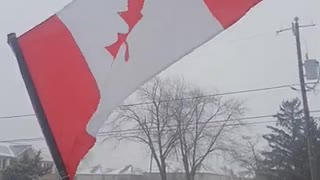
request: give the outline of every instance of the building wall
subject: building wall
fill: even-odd
[[[61,180],[61,179],[58,174],[50,174],[48,175],[47,175],[41,178],[41,180]]]
[[[7,166],[6,167],[10,166],[15,160],[12,158],[4,157],[0,157],[2,159],[6,159],[6,164]],[[4,170],[0,170],[0,180],[3,180],[2,173]]]
[[[76,180],[161,180],[160,175],[158,174],[147,174],[143,175],[77,175]],[[231,178],[231,177],[213,174],[205,173],[201,173],[196,176],[196,180],[244,180],[246,179]],[[169,173],[168,176],[168,180],[185,180],[185,177],[183,173]]]
[[[50,174],[45,176],[41,178],[39,179],[41,180],[60,180],[62,179],[58,176],[60,175],[54,174]],[[0,180],[3,180],[2,174],[0,172]]]
[[[134,175],[95,175],[90,174],[86,175],[79,175],[74,179],[77,180],[161,180],[160,175],[158,174],[154,174]],[[205,173],[201,173],[203,174],[199,174],[196,176],[196,180],[265,180],[263,179],[247,179],[233,178],[226,176],[213,174]],[[168,180],[185,180],[184,174],[180,173],[169,173],[168,176]],[[41,180],[60,180],[59,176],[56,174],[50,174],[41,178]],[[2,180],[1,173],[0,175],[0,180]]]

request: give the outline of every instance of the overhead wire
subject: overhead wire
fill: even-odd
[[[227,119],[214,121],[206,122],[200,122],[197,124],[216,124],[226,122],[236,122],[236,121],[240,122],[244,120],[248,121],[249,120],[254,120],[268,118],[274,118],[278,116],[275,114],[271,115],[267,115],[255,116],[247,117],[232,119]],[[101,132],[97,135],[100,136],[117,133],[130,132],[141,131],[141,129],[137,129],[129,128],[131,129],[120,130],[116,130],[104,132]],[[312,110],[314,111],[310,111],[310,113],[320,113],[320,110]],[[177,125],[171,125],[173,126],[168,126],[171,127],[177,127]],[[155,129],[157,128],[149,128],[149,130]],[[246,124],[245,122],[242,123]],[[258,123],[260,123],[259,121]]]
[[[259,88],[246,90],[229,92],[223,93],[212,94],[200,96],[183,98],[178,99],[174,99],[164,100],[160,102],[168,102],[182,100],[191,100],[195,99],[212,97],[221,96],[232,95],[239,94],[256,92],[263,91],[274,90],[278,89],[289,88],[293,86],[297,86],[300,84],[290,84],[292,85],[287,84],[289,85],[272,86],[274,87]],[[22,114],[20,115],[4,116],[0,116],[0,120],[16,119],[26,117],[34,117],[37,115],[33,114]],[[138,129],[128,129],[124,130],[112,131],[106,132],[102,132],[97,135],[99,136],[108,135],[116,133],[127,132],[134,132],[140,130]],[[44,138],[42,137],[39,137],[35,138],[18,139],[8,140],[4,140],[0,141],[1,142],[5,142],[26,141],[33,141],[44,140]],[[237,121],[246,120],[252,120],[264,118],[274,117],[276,115],[267,115],[263,116],[258,116],[241,118],[237,119]],[[121,105],[121,107],[127,107],[145,105],[153,103],[151,102],[140,102],[142,103],[137,103]],[[227,120],[219,120],[221,121],[217,121],[209,122],[209,124],[223,122]],[[314,111],[309,111],[312,112],[320,112],[320,110],[316,110]],[[252,124],[258,124],[262,122],[260,122],[256,122]],[[230,121],[234,121],[236,120],[232,120]]]
[[[250,125],[258,125],[268,123],[274,123],[278,121],[274,120],[269,121],[249,122],[241,122],[241,120],[253,121],[254,120],[265,118],[274,118],[277,116],[274,114],[272,115],[254,116],[250,117],[246,117],[237,119],[238,122],[239,120],[239,123],[228,124],[225,126],[231,126]],[[135,134],[141,132],[141,129],[124,129],[126,130],[107,131],[98,133],[98,136],[103,136],[108,137],[106,136],[115,137],[120,133],[122,133]],[[38,141],[42,141],[46,139],[43,137],[36,137],[34,138],[29,138],[15,139],[5,140],[1,140],[0,143],[6,143],[23,142]],[[218,121],[214,121],[209,123],[210,124],[219,123],[227,121],[230,121],[228,120],[222,120]],[[312,113],[320,113],[320,110],[312,110],[314,111],[309,111]],[[212,126],[208,126],[208,128],[213,127],[219,127],[218,125],[214,126],[210,125]],[[231,121],[229,122],[236,121],[236,119]]]
[[[36,138],[31,138],[15,139],[5,140],[1,140],[0,143],[15,143],[22,142],[39,141],[43,141],[46,139],[43,137],[34,137]],[[260,124],[276,122],[277,121],[263,121],[259,122],[252,122],[244,123],[228,124],[224,126],[232,126],[249,125],[256,125]],[[98,134],[98,136],[113,137],[119,137],[120,135],[120,134],[111,134],[108,136],[101,134],[102,133],[110,133],[108,132],[102,132]],[[143,133],[144,132],[140,132],[136,131],[138,132],[126,132],[125,134],[121,134],[123,135],[133,135],[141,133]],[[208,126],[208,128],[216,127],[220,127],[218,126]]]
[[[297,86],[300,84],[290,84],[292,85],[287,84],[289,85],[272,86],[274,87],[259,88],[246,90],[229,92],[223,93],[211,94],[200,96],[191,97],[176,99],[172,99],[160,101],[163,102],[167,102],[183,100],[191,100],[195,99],[212,97],[221,96],[231,95],[248,93],[255,92],[273,90],[286,88],[290,88],[293,86]],[[16,118],[31,117],[37,116],[34,114],[22,114],[20,115],[4,116],[0,116],[0,120],[12,119]],[[127,107],[143,105],[151,104],[153,102],[141,102],[139,103],[134,103],[130,104],[120,105],[120,107]]]

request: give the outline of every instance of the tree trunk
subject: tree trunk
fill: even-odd
[[[193,180],[192,176],[191,175],[190,173],[189,176],[188,174],[186,180]]]
[[[165,169],[161,169],[160,172],[161,180],[167,180],[167,176],[166,171]]]
[[[189,164],[186,156],[184,154],[183,156],[183,160],[185,172],[185,176],[186,180],[191,180],[189,168]]]
[[[195,180],[196,172],[195,171],[191,171],[190,174],[190,180]]]
[[[185,174],[186,180],[192,180],[191,177],[190,172],[186,171]]]

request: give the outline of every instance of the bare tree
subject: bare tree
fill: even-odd
[[[228,149],[228,145],[224,141],[228,140],[225,135],[230,135],[231,130],[235,127],[233,122],[242,114],[242,109],[240,103],[234,100],[225,100],[221,97],[217,96],[205,96],[203,92],[199,88],[193,87],[189,88],[184,88],[179,95],[183,96],[178,101],[175,101],[175,109],[174,119],[177,123],[179,135],[179,139],[175,149],[177,154],[182,160],[184,166],[185,174],[187,180],[194,180],[197,172],[201,167],[206,159],[215,151],[224,151]],[[183,95],[191,97],[197,97],[185,101]]]
[[[119,131],[120,140],[126,139],[141,142],[148,146],[159,170],[162,180],[167,180],[167,160],[171,157],[175,155],[183,162],[187,180],[194,180],[197,171],[202,165],[205,159],[214,151],[223,149],[221,138],[233,127],[228,123],[242,113],[240,104],[233,100],[226,100],[217,96],[205,96],[203,92],[197,87],[188,85],[182,80],[164,80],[156,79],[137,90],[137,96],[138,100],[144,102],[133,106],[121,106],[116,123],[115,127],[123,127],[123,123],[129,124],[133,125],[134,131]]]
[[[262,141],[260,137],[254,137],[242,136],[241,141],[240,139],[239,143],[234,144],[234,147],[231,152],[231,158],[234,162],[238,164],[245,169],[247,169],[245,171],[241,172],[242,176],[247,177],[259,177],[259,172],[260,174],[263,168],[263,158],[261,152],[258,148],[258,144]]]
[[[166,162],[175,146],[179,136],[179,130],[172,130],[171,126],[174,126],[172,119],[175,113],[172,105],[173,95],[180,92],[175,92],[174,87],[169,82],[158,79],[155,79],[137,90],[137,97],[139,101],[146,102],[141,104],[133,106],[122,106],[118,113],[119,115],[116,126],[118,127],[125,123],[133,124],[135,130],[130,132],[120,133],[120,139],[127,139],[144,143],[150,150],[159,170],[162,180],[167,180],[167,164]]]

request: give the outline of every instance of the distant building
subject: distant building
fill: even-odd
[[[0,143],[0,180],[2,179],[1,176],[1,172],[11,165],[13,164],[13,162],[21,160],[22,157],[27,154],[31,158],[36,156],[37,155],[37,151],[30,145],[13,143]],[[42,167],[52,167],[52,169],[51,173],[55,173],[55,171],[54,164],[50,158],[46,157],[41,157],[43,158],[41,164]]]
[[[138,168],[134,168],[133,166],[129,165],[119,169],[105,169],[101,166],[99,165],[87,169],[80,172],[76,175],[76,180],[161,180],[160,174],[156,172],[152,173],[147,172],[142,170]],[[261,179],[240,178],[228,175],[223,175],[214,173],[198,172],[195,178],[197,180],[259,180]],[[167,175],[168,180],[185,180],[185,174],[182,172],[168,172]]]

